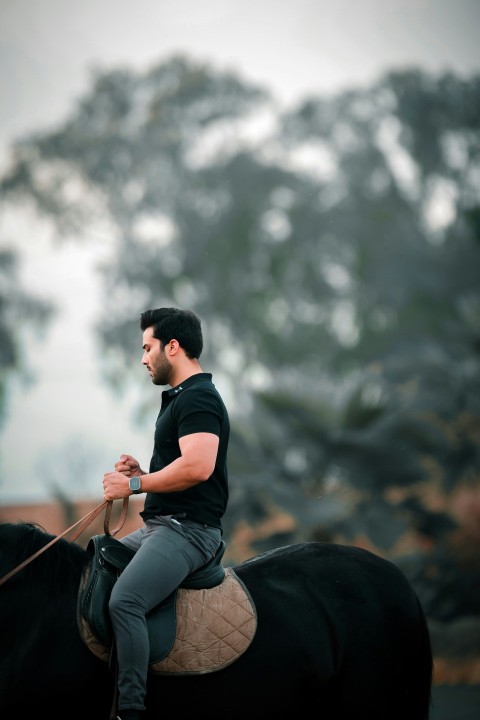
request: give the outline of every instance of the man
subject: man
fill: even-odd
[[[120,720],[139,720],[144,717],[149,650],[145,615],[168,596],[189,574],[209,561],[217,551],[222,539],[222,520],[228,500],[227,451],[230,431],[228,413],[209,373],[204,373],[199,363],[203,342],[200,320],[192,311],[173,308],[162,308],[143,312],[140,323],[143,334],[143,362],[155,385],[169,385],[171,389],[163,390],[161,408],[156,422],[153,453],[148,472],[143,471],[135,457],[124,453],[115,464],[115,471],[104,473],[104,500],[114,500],[140,493],[147,493],[141,516],[145,522],[141,528],[121,539],[124,544],[137,552],[114,586],[109,606],[118,660],[118,709]]]

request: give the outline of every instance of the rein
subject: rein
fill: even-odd
[[[86,528],[100,513],[105,507],[104,528],[104,534],[114,536],[120,531],[124,524],[127,514],[129,497],[128,496],[123,499],[122,511],[117,525],[113,531],[109,529],[110,518],[113,502],[112,500],[105,500],[84,516],[49,542],[39,550],[27,558],[0,579],[0,586],[8,580],[32,561],[75,528],[79,526],[75,534],[70,538],[70,542],[74,542]]]

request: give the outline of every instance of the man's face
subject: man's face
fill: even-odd
[[[148,327],[143,334],[143,349],[142,364],[145,365],[151,377],[153,383],[157,385],[168,385],[172,374],[172,366],[165,354],[165,349],[162,350],[160,340],[153,337],[153,327]]]

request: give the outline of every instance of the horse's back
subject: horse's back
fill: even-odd
[[[330,710],[335,718],[352,717],[360,711],[372,720],[379,718],[421,720],[428,718],[432,669],[430,641],[424,615],[415,593],[404,575],[396,565],[360,548],[324,543],[306,543],[278,549],[242,565],[235,570],[253,592],[259,615],[259,633],[263,629],[272,636],[276,630],[283,652],[275,654],[275,648],[269,649],[273,657],[262,659],[272,663],[278,673],[282,673],[278,660],[285,661],[285,652],[290,653],[298,665],[313,668],[311,683],[323,688],[319,709]],[[265,655],[269,644],[261,642]]]

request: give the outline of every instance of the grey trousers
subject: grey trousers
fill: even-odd
[[[144,710],[149,657],[149,647],[146,614],[177,588],[188,574],[202,566],[213,557],[221,542],[221,533],[219,529],[186,519],[177,520],[174,516],[158,516],[147,521],[143,527],[124,537],[120,541],[137,552],[115,584],[110,599],[109,608],[116,644],[118,663],[118,710],[133,709]]]

